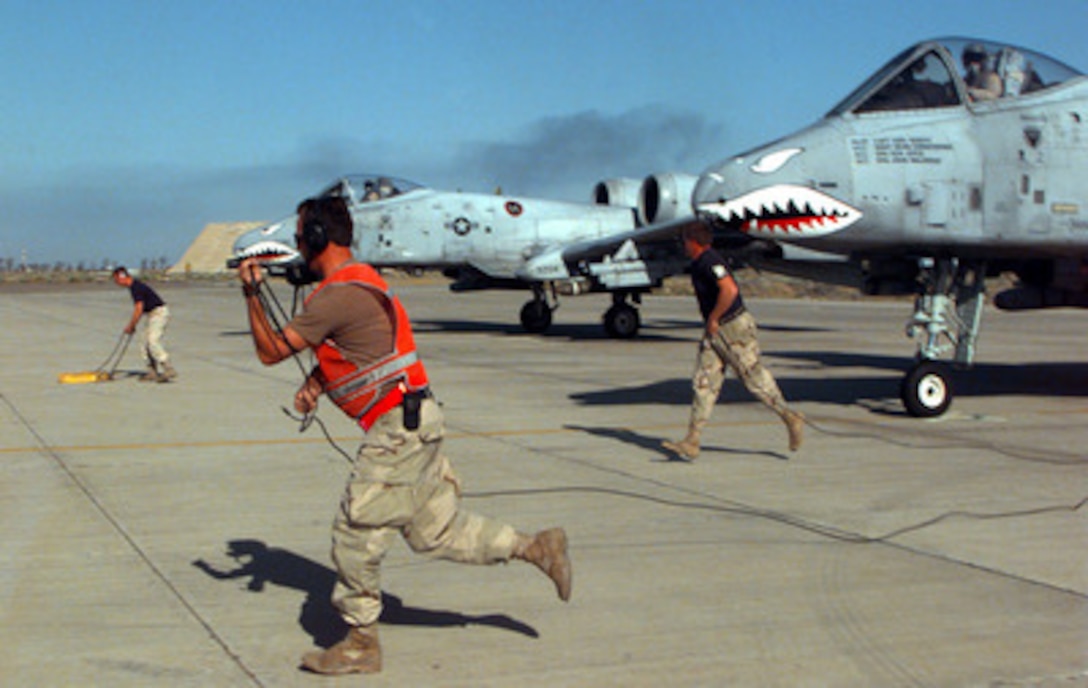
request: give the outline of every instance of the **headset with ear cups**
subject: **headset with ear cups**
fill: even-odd
[[[317,208],[316,205],[308,210],[301,231],[301,237],[307,246],[311,256],[315,256],[319,254],[328,246],[329,240],[327,232],[323,225],[315,217]]]

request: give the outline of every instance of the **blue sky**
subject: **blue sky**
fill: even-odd
[[[1088,70],[1088,0],[1007,1],[916,0],[912,2],[767,0],[387,1],[189,0],[0,0],[0,80],[4,93],[0,132],[0,258],[45,262],[176,260],[207,222],[278,219],[341,173],[380,172],[437,187],[583,201],[597,180],[671,170],[695,172],[727,156],[814,121],[896,52],[926,37],[964,35],[1013,43],[1048,54],[1081,70]]]

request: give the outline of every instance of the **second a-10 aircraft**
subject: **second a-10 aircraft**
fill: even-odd
[[[348,196],[356,222],[359,258],[380,266],[439,266],[456,272],[455,290],[515,286],[532,289],[535,297],[522,309],[521,321],[529,331],[542,331],[550,325],[555,295],[607,291],[614,295],[604,325],[612,336],[632,337],[638,329],[638,311],[628,302],[686,267],[676,237],[682,227],[698,221],[713,226],[717,247],[761,268],[855,284],[869,294],[909,293],[917,296],[906,331],[919,339],[916,361],[904,377],[900,396],[912,416],[936,416],[948,409],[953,393],[941,358],[949,353],[956,364],[972,364],[980,325],[986,276],[1014,272],[1019,285],[995,296],[998,308],[1088,307],[1088,77],[1048,56],[1005,44],[949,37],[920,43],[898,54],[816,123],[796,133],[709,167],[700,177],[668,173],[642,181],[610,180],[596,186],[596,206],[432,191],[411,185],[372,193],[361,179],[344,179],[325,192]],[[243,236],[235,246],[237,258],[260,253],[292,259],[293,219]]]
[[[624,301],[649,290],[669,274],[682,271],[686,263],[681,254],[673,250],[652,280],[643,276],[627,287],[612,281],[581,278],[539,280],[525,275],[525,268],[536,257],[579,240],[597,240],[635,229],[637,224],[634,208],[602,204],[572,203],[503,195],[434,190],[409,181],[387,176],[355,174],[338,179],[317,195],[344,197],[354,221],[354,253],[359,259],[378,267],[442,269],[452,280],[451,289],[458,292],[488,289],[531,289],[534,297],[521,308],[520,319],[525,330],[540,333],[550,327],[558,293],[576,294],[588,291],[613,291],[615,302],[604,317],[605,328],[615,337],[633,337],[638,328],[638,312]],[[292,216],[242,235],[234,244],[234,261],[253,256],[259,257],[273,274],[290,274],[300,258],[294,244],[296,217]],[[688,201],[696,177],[686,177],[685,206],[690,216]]]

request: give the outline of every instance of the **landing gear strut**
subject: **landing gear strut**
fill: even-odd
[[[619,339],[629,339],[636,337],[641,325],[639,310],[627,299],[639,304],[641,293],[632,291],[612,293],[612,305],[603,315],[603,326],[609,337]],[[520,312],[520,320],[523,327],[527,332],[535,334],[543,333],[551,326],[554,312],[558,307],[558,299],[553,286],[550,300],[545,284],[537,284],[532,287],[534,297],[524,304]]]
[[[947,367],[937,360],[951,349],[955,365],[970,366],[973,360],[983,303],[985,263],[981,261],[961,261],[955,258],[926,258],[919,261],[920,292],[915,301],[914,312],[906,327],[907,336],[919,339],[917,362],[906,374],[901,385],[901,398],[908,413],[916,417],[934,417],[943,414],[951,405],[953,394]]]

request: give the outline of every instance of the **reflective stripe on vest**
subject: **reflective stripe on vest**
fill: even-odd
[[[320,284],[307,299],[307,303],[322,289],[331,284],[350,284],[375,291],[384,296],[389,306],[386,310],[393,322],[394,351],[365,367],[360,367],[346,359],[333,341],[326,340],[316,350],[318,362],[325,379],[325,393],[342,411],[359,422],[367,431],[381,415],[398,405],[407,391],[418,391],[427,387],[428,381],[425,370],[416,350],[409,320],[401,304],[375,270],[369,266],[361,264],[350,264],[338,270]]]
[[[328,384],[326,390],[326,395],[338,405],[349,402],[354,395],[364,392],[368,388],[378,387],[384,383],[405,375],[405,368],[419,361],[417,352],[413,351],[406,354],[392,358],[383,359],[378,365],[342,377],[335,381]]]

